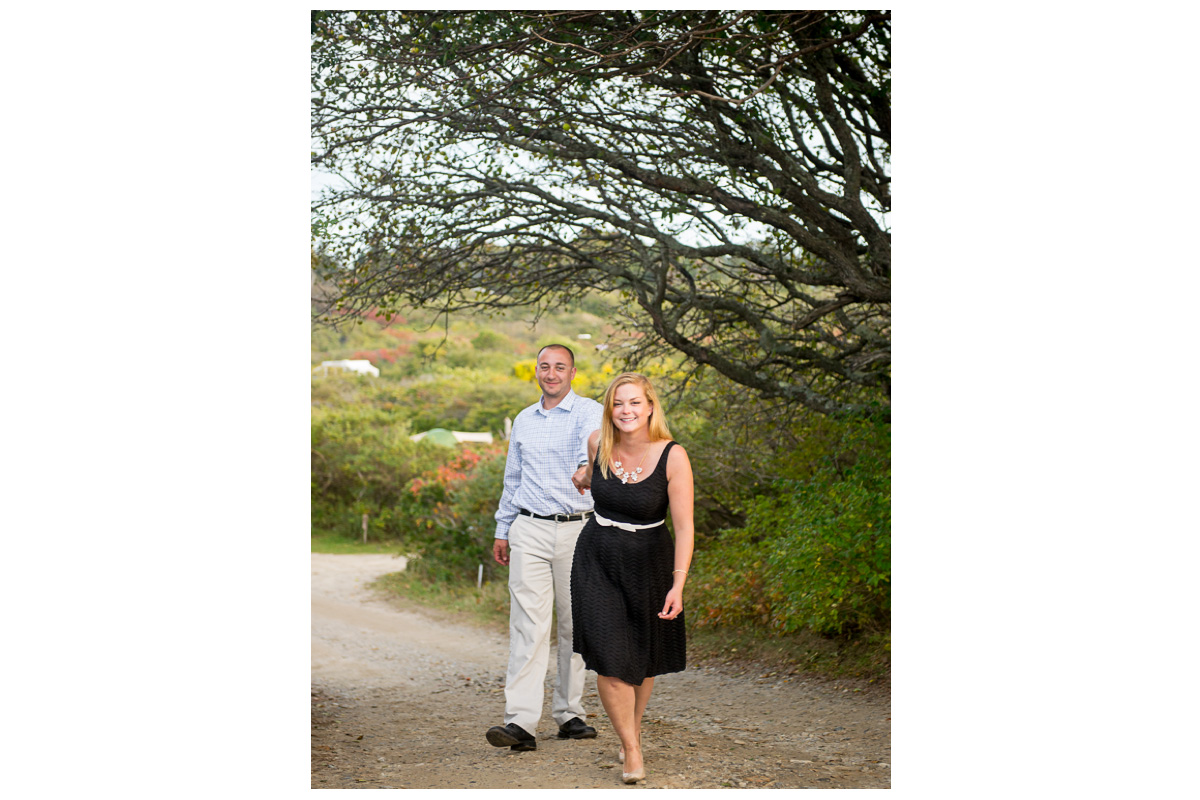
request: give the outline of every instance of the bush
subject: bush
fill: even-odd
[[[425,581],[450,583],[475,582],[481,563],[487,579],[494,579],[499,566],[491,558],[495,528],[494,516],[503,487],[503,476],[507,447],[499,443],[462,449],[449,464],[426,473],[411,482],[393,517],[405,547],[415,558],[408,569]]]
[[[396,413],[369,406],[335,410],[313,409],[311,424],[311,458],[310,477],[313,529],[326,532],[345,532],[348,526],[361,532],[361,515],[367,513],[377,520],[400,501],[405,487],[418,475],[450,460],[454,451],[434,445],[412,442],[409,438],[410,428]]]
[[[697,610],[696,625],[755,625],[786,632],[807,628],[824,635],[850,635],[866,630],[886,630],[890,615],[890,496],[889,431],[887,423],[886,422],[824,423],[839,429],[838,448],[820,458],[815,467],[798,460],[780,460],[781,476],[772,483],[769,493],[754,499],[747,506],[745,528],[727,531],[696,556],[697,585],[693,605]],[[808,468],[809,474],[796,477],[794,471]]]
[[[454,430],[502,432],[504,428],[504,417],[514,419],[519,411],[537,399],[536,388],[511,378],[474,370],[459,369],[397,390],[395,403],[399,406],[409,410],[413,431],[423,431],[438,427]]]
[[[471,344],[473,348],[480,351],[497,350],[504,348],[507,344],[506,338],[488,329],[482,329],[475,337],[471,339]]]

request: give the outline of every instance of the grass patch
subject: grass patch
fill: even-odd
[[[400,549],[396,543],[383,541],[370,541],[363,543],[361,539],[350,539],[335,533],[313,533],[311,537],[311,553],[348,554],[365,554],[386,553],[393,554],[400,553]]]
[[[507,583],[486,582],[480,591],[473,585],[449,585],[424,581],[418,576],[401,572],[384,575],[372,584],[373,588],[381,590],[396,598],[422,606],[425,611],[452,616],[456,622],[462,622],[507,631],[509,618],[509,595]]]

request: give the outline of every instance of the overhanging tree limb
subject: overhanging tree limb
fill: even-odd
[[[314,204],[325,252],[343,267],[328,274],[336,289],[329,308],[352,313],[408,302],[437,303],[443,308],[545,306],[593,289],[626,291],[644,315],[650,348],[656,340],[766,397],[784,398],[829,413],[849,411],[886,396],[890,377],[890,100],[890,14],[886,12],[313,12],[313,163],[347,178]]]

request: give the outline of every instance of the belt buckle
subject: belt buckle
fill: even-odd
[[[570,514],[565,514],[557,513],[553,516],[556,523],[570,521]]]

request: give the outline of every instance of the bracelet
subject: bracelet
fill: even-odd
[[[677,572],[681,572],[685,574],[689,574],[687,570],[676,569],[672,571],[673,573]]]

